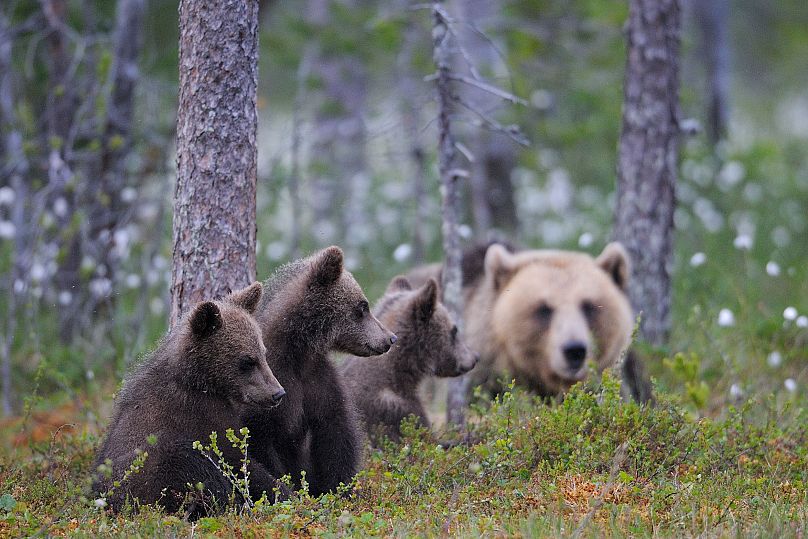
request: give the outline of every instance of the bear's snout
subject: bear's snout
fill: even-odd
[[[562,350],[565,359],[569,366],[570,370],[575,371],[579,370],[583,366],[587,353],[587,347],[585,343],[581,341],[570,341],[563,345]]]
[[[279,405],[282,399],[286,394],[286,391],[282,388],[281,388],[271,395],[271,403],[274,405]]]

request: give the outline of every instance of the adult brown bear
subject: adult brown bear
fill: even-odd
[[[635,319],[626,292],[630,269],[629,257],[620,243],[610,243],[596,259],[585,253],[556,250],[516,250],[509,245],[495,243],[472,248],[464,253],[463,268],[465,338],[470,347],[481,354],[480,362],[470,374],[473,387],[480,385],[493,392],[500,391],[498,380],[511,378],[542,396],[552,396],[563,392],[587,375],[586,360],[591,359],[600,370],[613,365],[629,346]],[[652,399],[650,384],[644,373],[642,365],[633,354],[628,354],[623,367],[624,388],[636,401],[645,402]],[[440,278],[441,266],[434,264],[414,269],[408,276],[416,286],[430,277]]]

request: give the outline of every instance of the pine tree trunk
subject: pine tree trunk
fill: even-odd
[[[180,42],[179,51],[180,88],[177,127],[177,159],[178,173],[174,204],[171,324],[196,301],[219,296],[250,283],[255,277],[257,129],[257,105],[258,3],[247,0],[230,1],[214,0],[202,2],[182,0],[180,4]]]
[[[669,270],[672,262],[673,244],[673,221],[679,138],[679,58],[681,17],[679,0],[630,0],[627,34],[628,39],[622,127],[619,146],[617,194],[614,237],[625,245],[631,256],[633,268],[629,290],[633,306],[642,313],[642,335],[649,343],[660,344],[666,340],[670,325],[671,288]]]

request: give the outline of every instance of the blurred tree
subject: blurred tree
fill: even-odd
[[[517,158],[517,146],[505,134],[485,129],[472,129],[470,146],[473,157],[470,181],[471,199],[476,235],[484,241],[493,230],[503,232],[512,237],[517,233],[518,223],[514,188],[511,177]],[[495,18],[501,14],[495,3],[485,0],[462,0],[458,5],[459,20],[464,22],[457,27],[459,45],[464,52],[456,67],[459,72],[466,72],[474,78],[484,77],[493,80],[503,58],[497,52],[503,45],[494,43],[488,35],[488,28],[496,26]],[[488,115],[494,115],[503,102],[501,98],[469,84],[459,86],[462,101],[475,110]],[[470,60],[474,66],[467,65]]]
[[[308,0],[305,15],[306,21],[318,37],[317,50],[311,66],[311,76],[319,92],[319,103],[315,112],[310,152],[312,156],[311,197],[315,231],[319,242],[331,243],[341,237],[349,257],[355,257],[359,246],[365,242],[365,202],[370,180],[367,172],[366,149],[367,129],[365,119],[368,93],[368,73],[362,43],[355,32],[343,33],[338,29],[344,28],[349,20],[360,20],[367,1],[349,0]]]
[[[617,190],[614,237],[627,247],[632,261],[632,273],[628,290],[634,307],[642,312],[642,335],[649,343],[660,344],[666,340],[670,327],[671,283],[670,278],[673,250],[673,221],[679,138],[679,60],[681,17],[679,0],[630,0],[627,30],[627,56],[624,87],[624,104],[619,148]]]
[[[697,0],[692,2],[694,13],[701,35],[701,56],[705,61],[706,74],[707,134],[710,141],[714,144],[726,137],[730,110],[729,96],[730,90],[730,49],[728,32],[729,16],[729,0]]]
[[[190,306],[203,299],[223,296],[231,290],[248,285],[255,277],[256,217],[257,113],[258,7],[256,2],[227,2],[219,0],[202,3],[191,0],[181,0],[179,9],[180,17],[179,78],[180,90],[177,123],[177,163],[178,173],[174,204],[171,325]]]

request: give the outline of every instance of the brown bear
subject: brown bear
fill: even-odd
[[[419,383],[427,376],[452,377],[464,374],[474,367],[478,358],[458,336],[458,329],[445,307],[438,300],[438,284],[433,278],[420,288],[414,291],[406,278],[398,277],[393,280],[373,312],[385,326],[391,328],[399,339],[388,353],[377,357],[347,357],[340,368],[350,393],[354,398],[367,433],[373,442],[377,442],[380,436],[386,435],[396,442],[400,437],[400,423],[405,418],[413,414],[422,426],[429,427],[430,423],[418,393]]]
[[[113,510],[120,510],[127,501],[160,505],[172,513],[181,508],[191,485],[203,484],[204,503],[191,504],[188,515],[196,517],[227,502],[234,488],[209,460],[192,446],[194,441],[207,442],[212,432],[217,432],[218,444],[229,464],[239,470],[241,455],[226,439],[225,432],[229,427],[237,431],[244,425],[241,419],[248,409],[275,407],[286,393],[266,363],[260,329],[252,315],[262,295],[262,284],[254,284],[219,301],[208,301],[197,304],[164,338],[153,353],[128,376],[115,402],[113,416],[107,435],[97,455],[96,466],[111,462],[112,473],[99,479],[93,488],[100,497],[112,491],[107,501]],[[249,467],[250,495],[256,500],[264,491],[272,498],[274,488],[282,488],[261,464],[251,463]],[[113,482],[120,481],[135,459],[138,450],[147,452],[143,468],[113,488]],[[148,438],[156,435],[156,445],[149,445]]]
[[[591,358],[600,370],[613,365],[629,346],[634,320],[626,291],[629,272],[629,257],[620,243],[610,243],[597,258],[578,252],[554,250],[534,250],[516,251],[510,246],[495,243],[489,246],[478,246],[464,253],[463,268],[465,338],[470,347],[481,354],[480,364],[471,372],[471,387],[481,385],[493,392],[501,390],[497,382],[503,377],[512,378],[542,396],[552,396],[562,393],[587,375],[586,360]],[[624,364],[624,377],[628,391],[637,400],[643,402],[651,399],[650,386],[637,359],[630,353]],[[414,283],[440,274],[440,265],[431,265],[415,269],[409,276]]]
[[[338,351],[361,356],[373,356],[385,353],[396,340],[396,336],[382,325],[370,312],[367,300],[356,280],[343,266],[343,253],[338,247],[330,247],[310,257],[284,265],[265,283],[265,292],[256,314],[267,350],[267,361],[288,394],[280,406],[252,415],[247,424],[254,436],[253,456],[277,476],[289,474],[298,484],[301,471],[305,471],[310,493],[315,496],[335,489],[340,483],[349,484],[360,464],[361,438],[355,410],[341,378],[329,359],[329,351]]]

